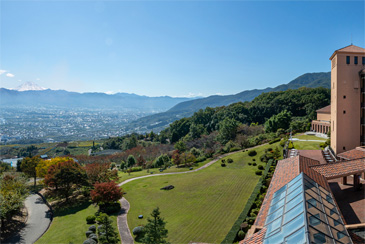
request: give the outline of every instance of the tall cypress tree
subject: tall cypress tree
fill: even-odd
[[[143,243],[148,244],[168,244],[168,243],[165,239],[168,235],[168,231],[165,227],[166,223],[163,218],[160,217],[160,212],[158,206],[157,208],[153,210],[151,216],[153,217],[147,219],[148,223],[145,227],[145,235],[143,239],[142,240]]]

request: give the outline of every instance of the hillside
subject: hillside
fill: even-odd
[[[251,101],[260,94],[275,91],[285,91],[289,89],[296,89],[302,87],[315,88],[319,87],[330,88],[331,72],[321,72],[319,73],[307,73],[300,76],[288,83],[273,88],[257,89],[244,91],[233,95],[220,96],[216,95],[189,101],[185,101],[178,104],[173,107],[168,111],[140,118],[128,125],[129,130],[134,128],[138,131],[149,130],[159,131],[175,120],[191,116],[192,114],[200,109],[204,109],[207,107],[211,107],[226,106],[233,103],[240,102]]]

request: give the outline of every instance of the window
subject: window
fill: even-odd
[[[346,114],[346,111],[344,109],[343,114]]]
[[[320,224],[322,222],[318,219],[320,218],[320,214],[315,214],[317,215],[311,216],[309,217],[309,221],[310,225],[315,226]]]
[[[356,55],[354,58],[354,64],[357,65],[358,63],[358,57]]]
[[[362,64],[365,65],[365,57],[362,57]]]
[[[350,64],[350,56],[346,56],[346,64]]]
[[[313,235],[315,243],[326,243],[326,238],[324,234],[322,233],[317,233]]]
[[[343,147],[343,150],[346,150],[346,147]]]
[[[346,95],[344,95],[343,98],[346,99]]]

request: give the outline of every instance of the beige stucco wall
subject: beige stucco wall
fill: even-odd
[[[317,112],[317,120],[320,121],[331,121],[331,114],[327,113],[323,113]]]
[[[345,151],[353,149],[360,145],[360,91],[361,93],[360,84],[359,71],[363,69],[362,58],[365,54],[363,53],[339,53],[332,59],[331,82],[331,146],[334,150],[336,154]],[[358,56],[358,64],[354,65],[354,56]],[[350,56],[350,64],[346,64],[346,56]],[[359,88],[355,90],[356,82]]]

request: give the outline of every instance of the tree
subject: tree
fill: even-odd
[[[292,118],[292,113],[286,110],[285,110],[275,115],[274,115],[268,119],[265,123],[265,131],[268,132],[275,132],[280,128],[284,129],[288,129]]]
[[[60,162],[55,165],[50,166],[47,174],[45,177],[44,182],[47,186],[51,187],[55,187],[56,191],[68,201],[68,197],[71,195],[73,186],[80,186],[87,185],[87,176],[85,170],[79,164],[75,162],[70,160],[65,162]]]
[[[234,119],[229,118],[225,118],[224,120],[219,123],[219,132],[218,139],[222,144],[226,144],[229,140],[233,140],[235,138],[237,130],[238,122]]]
[[[36,185],[37,171],[36,169],[41,160],[39,157],[34,157],[30,158],[28,157],[24,159],[23,159],[21,164],[21,168],[22,172],[23,172],[29,177],[34,178],[34,188]]]
[[[107,214],[103,213],[99,213],[101,214],[97,217],[97,221],[99,225],[98,229],[99,239],[99,243],[104,244],[115,244],[119,242],[118,234],[114,229],[112,222],[109,218]]]
[[[128,167],[132,167],[136,164],[136,160],[134,156],[133,155],[129,155],[127,159],[127,165]]]
[[[93,202],[99,205],[111,203],[113,203],[117,201],[122,198],[123,194],[123,190],[113,181],[109,181],[111,182],[96,183],[94,184],[94,188],[95,189],[90,192],[91,198]]]
[[[146,225],[144,229],[145,231],[145,235],[143,239],[142,238],[142,243],[150,244],[154,244],[158,243],[161,244],[168,243],[165,239],[168,235],[168,231],[165,227],[166,223],[163,218],[160,217],[160,212],[158,206],[157,208],[153,210],[151,216],[153,217],[147,219],[148,223]]]
[[[156,158],[153,164],[153,166],[157,168],[157,167],[161,167],[166,164],[170,161],[170,157],[169,159],[168,155],[164,154],[162,154],[157,158]]]
[[[179,141],[176,143],[175,142],[174,148],[180,152],[182,153],[183,152],[186,150],[186,144],[182,141],[181,140]]]
[[[112,180],[117,180],[118,178],[117,171],[115,170],[110,170],[110,163],[93,163],[85,165],[85,170],[90,184],[94,184],[97,182],[101,183],[102,182],[108,182]]]
[[[50,166],[53,165],[54,165],[60,162],[64,162],[69,161],[74,159],[67,157],[56,157],[48,160],[40,160],[36,167],[37,174],[37,178],[38,177],[44,178],[47,173]]]
[[[181,158],[178,150],[174,150],[172,154],[172,161],[175,165],[179,166],[181,162]]]
[[[15,215],[20,211],[23,206],[24,201],[28,193],[27,184],[27,178],[22,174],[5,172],[0,178],[0,213],[1,225],[4,229],[6,220],[7,222]]]

